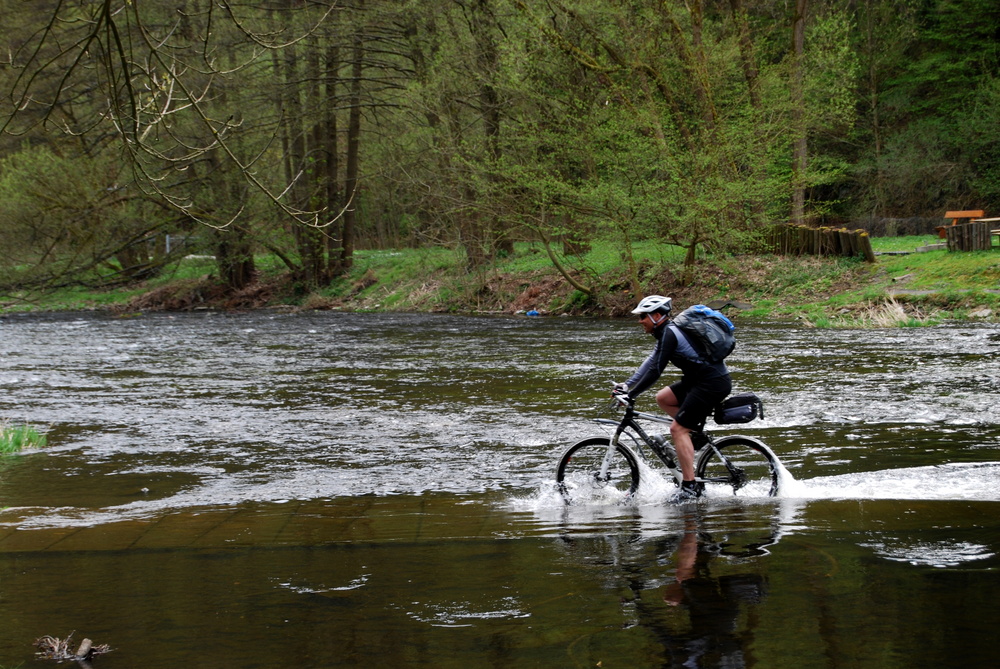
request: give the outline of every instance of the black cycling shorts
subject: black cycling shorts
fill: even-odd
[[[670,386],[679,404],[679,410],[674,418],[683,427],[696,431],[702,430],[708,417],[714,411],[715,407],[728,397],[732,389],[731,377],[727,374],[723,376],[694,382],[686,377]]]

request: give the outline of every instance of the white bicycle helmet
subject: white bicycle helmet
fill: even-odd
[[[669,313],[672,308],[672,298],[658,295],[651,295],[642,299],[635,309],[630,312],[635,315],[656,312],[660,312]]]

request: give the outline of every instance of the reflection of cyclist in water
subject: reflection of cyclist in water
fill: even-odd
[[[663,589],[663,599],[669,606],[687,610],[691,628],[685,633],[664,632],[661,637],[671,660],[668,666],[701,667],[747,667],[744,650],[749,632],[737,631],[741,606],[762,602],[766,592],[766,580],[757,573],[733,574],[714,578],[709,575],[709,562],[718,555],[719,545],[705,540],[708,536],[698,531],[696,518],[690,515],[686,520],[685,532],[676,550],[677,568],[674,581]]]

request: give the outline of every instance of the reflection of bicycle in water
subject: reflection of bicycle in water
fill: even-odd
[[[640,482],[639,454],[648,461],[643,452],[643,445],[653,452],[670,472],[676,485],[680,485],[682,477],[673,445],[661,436],[648,434],[640,425],[639,420],[668,424],[673,420],[669,417],[635,411],[633,402],[623,395],[614,395],[614,403],[625,411],[620,421],[600,418],[594,422],[617,426],[612,437],[591,437],[574,444],[563,453],[558,464],[556,478],[559,489],[568,503],[602,497],[611,501],[628,501],[635,494]],[[705,483],[706,496],[729,490],[736,496],[777,496],[779,481],[779,462],[777,456],[762,442],[749,436],[733,435],[714,438],[704,431],[692,432],[695,449],[695,480]],[[631,440],[631,446],[624,440],[623,435]]]
[[[607,629],[636,630],[644,645],[645,666],[668,667],[745,667],[754,665],[754,640],[761,618],[756,611],[769,596],[768,557],[784,535],[781,505],[757,505],[733,510],[733,515],[694,504],[681,506],[673,514],[653,516],[667,522],[654,528],[649,520],[625,521],[613,532],[594,535],[592,522],[582,528],[568,527],[559,544],[579,573],[596,580],[620,606],[621,620],[608,622]],[[576,645],[570,654],[573,666],[597,666],[602,659],[607,665],[608,648],[602,640]],[[568,518],[588,517],[592,509],[566,507]]]

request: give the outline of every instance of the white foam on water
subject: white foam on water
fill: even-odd
[[[780,496],[787,498],[816,499],[868,499],[1000,501],[1000,463],[956,463],[939,465],[855,473],[799,480],[790,477],[780,483]]]
[[[1000,463],[956,463],[950,464],[855,473],[798,480],[783,465],[779,465],[779,488],[777,497],[770,497],[763,491],[756,495],[742,495],[737,499],[742,503],[807,502],[813,500],[857,499],[862,500],[947,500],[1000,501]],[[593,508],[634,508],[663,505],[677,487],[668,475],[640,463],[641,484],[632,500],[617,496],[598,495],[573,500],[572,506]],[[533,494],[511,496],[505,505],[513,510],[534,512],[545,516],[546,510],[565,508],[568,504],[553,480],[540,486]],[[701,503],[713,503],[729,501],[735,497],[710,489]]]

